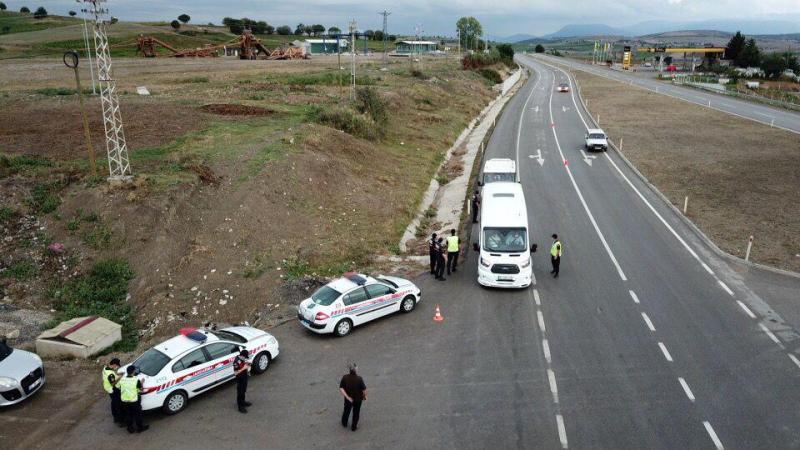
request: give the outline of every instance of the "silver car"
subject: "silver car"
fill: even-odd
[[[42,361],[38,355],[22,350],[14,349],[7,345],[6,340],[2,339],[0,343],[0,406],[6,406],[18,403],[37,392],[45,383],[45,376]]]

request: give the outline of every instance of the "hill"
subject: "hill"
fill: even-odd
[[[81,19],[71,17],[59,16],[50,16],[40,19],[34,18],[32,14],[24,14],[16,12],[0,11],[0,31],[3,35],[42,30],[74,25],[82,22]]]
[[[626,35],[626,32],[620,29],[611,27],[604,24],[571,24],[563,27],[559,31],[542,36],[543,38],[554,39],[552,38],[575,37],[610,35],[614,35],[619,36]]]

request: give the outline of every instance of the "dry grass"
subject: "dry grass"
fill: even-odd
[[[800,271],[800,157],[800,139],[797,135],[654,93],[638,89],[607,79],[576,72],[584,97],[588,99],[592,114],[601,116],[601,125],[616,143],[624,137],[624,153],[649,180],[677,206],[682,207],[685,196],[689,196],[688,217],[725,251],[743,258],[749,234],[755,237],[751,258],[757,262],[795,271]]]

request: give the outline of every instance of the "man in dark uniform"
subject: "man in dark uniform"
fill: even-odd
[[[248,359],[249,357],[249,353],[247,349],[242,349],[239,355],[235,359],[233,363],[233,367],[237,385],[237,405],[240,413],[247,413],[246,407],[251,406],[251,403],[245,400],[246,393],[249,375],[249,370],[251,365]]]
[[[429,245],[430,270],[431,274],[436,274],[436,264],[437,260],[436,255],[436,249],[437,233],[433,233],[428,243]]]
[[[115,423],[121,427],[126,425],[125,414],[123,405],[121,399],[120,389],[117,385],[121,377],[118,372],[120,368],[120,360],[117,358],[112,358],[107,366],[102,369],[102,381],[104,390],[108,393],[110,397],[111,411],[112,417]]]
[[[446,249],[443,237],[440,237],[437,239],[436,250],[437,261],[436,266],[436,279],[441,281],[445,281],[444,274],[446,267]]]
[[[129,365],[126,371],[127,375],[121,378],[117,383],[119,387],[121,400],[125,406],[126,414],[127,429],[129,433],[140,432],[147,430],[149,426],[143,424],[140,394],[142,390],[142,384],[136,375],[136,367]]]
[[[477,220],[481,201],[479,192],[480,191],[476,190],[473,195],[471,199],[472,219],[472,223],[477,223]]]
[[[352,421],[351,430],[356,432],[360,415],[360,410],[362,402],[367,400],[367,389],[362,377],[358,376],[356,371],[358,367],[354,364],[349,365],[349,373],[343,376],[340,382],[339,390],[344,398],[344,407],[341,422],[343,427],[347,427],[351,409],[352,411]]]

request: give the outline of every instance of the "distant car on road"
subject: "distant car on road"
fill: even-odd
[[[166,414],[176,414],[186,407],[189,399],[205,392],[234,378],[233,361],[242,349],[247,349],[252,360],[252,371],[259,374],[267,370],[271,361],[279,355],[279,343],[271,334],[256,328],[245,326],[237,326],[218,330],[186,328],[181,330],[181,334],[151,348],[145,352],[132,363],[137,369],[137,374],[143,385],[141,404],[143,410],[162,408]],[[126,366],[119,370],[125,374]]]
[[[0,342],[0,406],[8,406],[18,403],[31,396],[43,387],[45,383],[44,369],[41,358],[37,354],[9,347],[4,337]]]
[[[607,137],[602,129],[588,129],[585,138],[585,147],[587,151],[596,150],[606,151],[608,147]]]
[[[557,87],[557,91],[560,92],[569,92],[569,85],[566,83],[562,83]]]
[[[413,311],[416,305],[421,299],[421,290],[410,281],[402,278],[382,275],[375,277],[354,273],[347,273],[342,277],[330,282],[313,293],[311,297],[301,302],[298,308],[298,318],[301,324],[310,331],[320,334],[332,333],[340,337],[348,335],[354,327],[398,311],[406,313]]]

